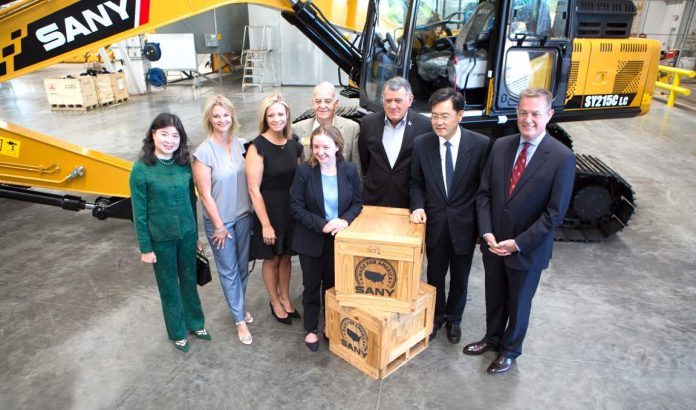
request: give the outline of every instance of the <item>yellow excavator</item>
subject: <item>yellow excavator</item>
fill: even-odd
[[[345,97],[358,98],[360,106],[367,111],[380,110],[382,84],[395,74],[410,79],[415,97],[413,109],[427,113],[426,100],[434,90],[452,86],[465,93],[467,104],[463,125],[495,138],[515,131],[515,108],[522,88],[543,87],[554,93],[555,122],[638,116],[649,112],[659,59],[659,43],[655,40],[628,38],[636,8],[630,0],[457,0],[348,0],[344,2],[287,0],[237,1],[192,0],[182,2],[155,0],[69,1],[24,0],[12,2],[0,11],[0,82],[60,61],[63,57],[91,50],[226,4],[245,2],[281,9],[283,17],[300,30],[349,76],[350,84],[341,92]],[[128,162],[70,144],[0,121],[0,196],[50,204],[73,210],[89,208],[100,220],[109,217],[129,218]],[[635,208],[632,187],[598,158],[579,154],[573,201],[558,239],[585,241],[610,236],[624,227]],[[103,195],[93,203],[87,203],[79,197],[32,191],[30,187]],[[549,125],[549,133],[571,146],[570,139],[556,123]],[[359,34],[352,43],[338,27]],[[359,120],[362,110],[343,112]]]

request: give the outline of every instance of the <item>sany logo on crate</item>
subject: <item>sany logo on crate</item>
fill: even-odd
[[[364,294],[393,297],[396,283],[396,272],[390,261],[384,259],[368,257],[361,260],[356,264],[354,275],[356,283],[354,291],[358,294]]]
[[[340,324],[341,339],[340,340],[341,345],[364,358],[368,353],[368,336],[367,332],[363,326],[350,318],[343,318]]]
[[[29,24],[27,28],[28,35],[22,39],[22,53],[15,56],[15,71],[32,65],[51,57],[56,56],[145,24],[149,21],[150,0],[114,0],[99,3],[80,1]]]

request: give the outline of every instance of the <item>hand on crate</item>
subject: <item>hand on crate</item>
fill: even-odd
[[[339,232],[344,229],[348,227],[348,222],[340,218],[336,218],[331,220],[323,227],[322,231],[325,233],[329,233],[335,236]]]
[[[427,217],[425,212],[424,209],[419,208],[413,211],[410,216],[410,221],[413,223],[418,224],[422,224],[426,222],[427,221]]]

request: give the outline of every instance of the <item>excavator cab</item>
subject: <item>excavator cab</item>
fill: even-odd
[[[383,0],[370,2],[362,43],[363,59],[361,78],[361,105],[375,111],[381,106],[381,90],[385,81],[395,75],[400,75],[410,80],[415,97],[414,107],[421,111],[427,111],[425,104],[429,95],[438,88],[455,87],[466,94],[468,116],[487,118],[514,114],[520,91],[530,87],[546,88],[555,95],[565,95],[572,48],[569,26],[569,0],[506,0],[495,2],[424,0]],[[556,99],[554,109],[563,111],[563,99]]]

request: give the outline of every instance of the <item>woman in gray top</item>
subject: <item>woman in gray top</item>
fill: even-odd
[[[253,321],[251,314],[245,310],[244,303],[248,274],[248,266],[252,207],[248,192],[245,166],[243,141],[234,135],[238,125],[236,112],[230,100],[223,96],[214,96],[207,99],[203,114],[203,121],[208,137],[194,152],[193,173],[197,189],[203,206],[204,224],[206,235],[210,243],[218,271],[222,288],[237,328],[239,339],[243,344],[251,344],[253,339],[246,324]]]

